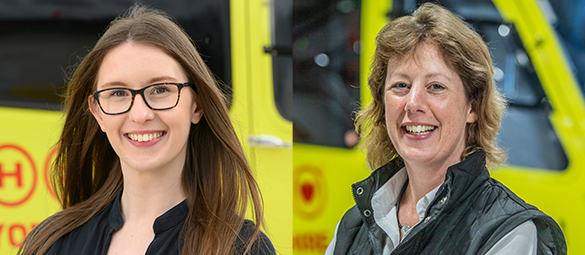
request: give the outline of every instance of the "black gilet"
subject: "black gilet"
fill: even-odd
[[[563,234],[559,226],[553,219],[521,199],[501,183],[491,178],[485,164],[485,154],[480,149],[463,161],[448,168],[445,180],[437,192],[435,198],[426,210],[424,220],[414,227],[402,242],[396,246],[391,254],[484,254],[505,235],[525,221],[532,220],[536,226],[538,241],[537,254],[567,254],[567,248]],[[404,166],[403,160],[397,158],[373,172],[367,179],[352,185],[356,205],[346,212],[339,224],[334,255],[344,254],[382,254],[387,234],[375,223],[371,201],[373,194]]]

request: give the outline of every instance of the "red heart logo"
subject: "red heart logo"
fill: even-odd
[[[312,184],[308,183],[303,183],[305,184],[301,185],[301,189],[303,196],[303,197],[305,200],[306,201],[310,201],[312,198],[313,192],[313,188],[314,188]]]

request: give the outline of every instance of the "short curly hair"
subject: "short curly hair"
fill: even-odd
[[[493,78],[493,66],[489,50],[479,34],[474,31],[470,26],[444,7],[430,3],[425,3],[410,15],[398,18],[388,24],[380,30],[376,40],[377,45],[368,83],[373,99],[371,104],[357,114],[356,123],[356,130],[361,136],[362,140],[361,147],[366,150],[367,160],[371,167],[375,169],[385,164],[395,157],[399,156],[388,135],[385,119],[384,96],[383,91],[390,61],[400,60],[406,57],[413,55],[419,45],[424,42],[434,44],[446,62],[461,78],[467,99],[471,102],[473,111],[477,113],[477,121],[466,125],[466,146],[461,156],[462,160],[474,152],[480,149],[486,153],[486,164],[487,168],[493,168],[505,161],[506,157],[503,151],[495,145],[495,141],[507,103],[496,88]]]

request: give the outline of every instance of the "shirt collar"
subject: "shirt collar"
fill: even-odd
[[[183,201],[167,211],[163,214],[155,219],[153,226],[153,230],[155,235],[165,231],[185,221],[189,210],[189,208],[186,200]],[[121,214],[121,205],[120,205],[122,189],[118,194],[115,199],[111,205],[111,209],[108,216],[110,227],[115,231],[121,228],[124,223],[123,218]]]
[[[189,211],[189,208],[186,199],[172,208],[156,219],[153,225],[154,234],[158,234],[167,230],[179,224],[184,222],[187,215]]]
[[[423,197],[418,201],[416,206],[418,217],[419,215],[419,220],[421,221],[424,219],[427,208],[434,199],[438,190],[441,185],[439,185],[429,192]]]
[[[405,168],[403,167],[391,178],[375,192],[372,198],[372,208],[375,222],[384,230],[394,245],[394,248],[400,241],[400,230],[398,227],[398,220],[396,216],[396,203],[403,187],[406,183],[408,176]],[[416,207],[420,222],[424,219],[428,207],[435,197],[438,190],[441,185],[438,185],[418,201]]]
[[[120,199],[121,201],[122,188],[111,205],[111,208],[108,217],[108,221],[111,228],[115,231],[121,228],[124,222],[121,212]]]

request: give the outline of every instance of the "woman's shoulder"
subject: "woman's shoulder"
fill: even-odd
[[[267,235],[260,230],[248,254],[255,255],[269,255],[276,254],[275,249],[273,245]],[[243,225],[240,231],[235,245],[236,249],[236,254],[243,254],[246,249],[248,244],[254,233],[256,226],[253,221],[249,220],[245,220]]]
[[[508,201],[508,206],[513,206],[517,207],[521,210],[538,210],[536,207],[526,202],[502,183],[497,180],[493,178],[489,178],[485,185],[489,195],[495,198],[496,196],[500,201],[503,200]]]
[[[356,205],[355,205],[348,210],[347,210],[341,219],[339,223],[338,231],[341,232],[353,231],[354,232],[358,230],[363,224],[363,219],[362,214]]]
[[[90,218],[78,227],[66,232],[60,231],[64,225],[70,224],[76,219],[67,218],[63,217],[64,211],[58,212],[46,219],[31,231],[28,237],[30,241],[37,239],[45,242],[58,233],[59,238],[52,243],[46,254],[98,254],[93,252],[99,252],[99,248],[103,241],[105,235],[113,228],[109,210],[109,205],[106,209]],[[88,253],[90,250],[93,253]]]
[[[563,233],[558,224],[553,218],[541,211],[533,205],[526,202],[502,183],[492,178],[488,182],[488,188],[490,192],[487,193],[491,199],[485,199],[492,203],[484,208],[490,208],[485,210],[484,215],[493,218],[502,218],[506,220],[497,228],[501,230],[500,235],[508,233],[513,229],[527,221],[531,221],[538,231],[538,240],[545,240],[541,246],[551,250],[566,250],[566,245]]]

